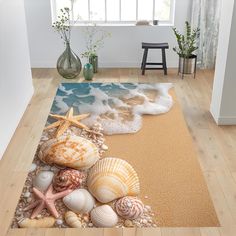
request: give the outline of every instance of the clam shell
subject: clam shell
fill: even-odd
[[[87,182],[89,190],[97,200],[103,203],[107,203],[114,200],[128,195],[133,196],[137,196],[140,191],[140,187],[139,180],[137,174],[131,165],[127,162],[123,160],[116,158],[104,158],[96,163],[91,169],[88,176]]]
[[[47,190],[53,179],[54,173],[51,171],[42,171],[38,173],[33,180],[33,186],[37,188],[38,190],[45,191]]]
[[[53,186],[55,190],[59,192],[64,191],[68,189],[72,189],[73,190],[81,186],[81,184],[85,182],[86,178],[86,177],[85,173],[79,171],[74,169],[63,169],[65,170],[61,170],[56,174],[55,175],[53,179]]]
[[[93,208],[95,204],[95,200],[93,196],[85,189],[78,189],[76,190],[75,190],[68,195],[63,198],[63,201],[66,206],[71,210],[76,213],[85,213],[90,212]]]
[[[117,215],[112,208],[108,205],[103,205],[98,207],[97,207],[92,210],[91,213],[91,220],[94,225],[98,227],[105,227],[107,228],[115,226],[118,222],[118,217]]]
[[[63,166],[69,167],[80,170],[85,170],[89,168],[94,165],[99,158],[99,154],[98,149],[95,144],[88,140],[84,138],[76,136],[70,136],[66,137],[62,136],[56,139],[51,139],[43,143],[39,151],[39,157],[44,163],[51,164],[55,164]]]
[[[127,196],[118,200],[115,205],[116,213],[117,211],[118,215],[125,219],[133,220],[138,218],[139,217],[143,214],[144,206],[141,200],[138,199],[134,197]]]

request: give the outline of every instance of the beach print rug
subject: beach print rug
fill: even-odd
[[[193,145],[180,108],[176,100],[174,91],[171,83],[138,84],[134,83],[64,83],[59,86],[48,119],[16,209],[11,228],[29,228],[33,227],[44,228],[88,228],[99,227],[106,228],[114,227],[118,228],[129,227],[213,227],[219,224]]]

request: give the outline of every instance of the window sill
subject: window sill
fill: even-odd
[[[172,23],[160,23],[157,25],[149,24],[151,25],[138,25],[131,23],[125,23],[121,24],[117,23],[96,23],[96,26],[107,27],[172,27],[175,25]],[[73,27],[86,27],[93,26],[95,25],[89,24],[74,24]]]

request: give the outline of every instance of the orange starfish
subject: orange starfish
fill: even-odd
[[[57,128],[56,137],[58,137],[64,133],[71,125],[73,125],[85,130],[89,131],[89,128],[85,125],[80,122],[79,121],[88,117],[91,114],[85,114],[73,116],[73,107],[71,107],[65,116],[53,114],[48,115],[53,118],[58,120],[45,128],[44,130],[48,130],[49,129],[59,127]]]
[[[31,215],[31,219],[33,219],[45,208],[47,208],[52,215],[56,218],[60,217],[59,216],[59,214],[57,211],[55,207],[55,201],[58,199],[62,198],[72,192],[72,190],[67,190],[57,193],[54,194],[53,191],[53,187],[51,184],[44,194],[37,189],[33,187],[33,191],[36,196],[38,199],[25,208],[24,211],[28,211],[29,210],[35,208],[32,213]]]

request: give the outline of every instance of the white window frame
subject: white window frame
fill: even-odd
[[[136,20],[134,21],[122,21],[121,18],[121,0],[119,0],[120,5],[119,10],[119,21],[108,21],[107,18],[107,8],[106,10],[107,3],[106,5],[107,0],[103,0],[105,1],[105,20],[103,21],[91,21],[90,18],[90,0],[88,0],[88,14],[89,20],[84,21],[80,21],[76,23],[73,14],[73,0],[71,0],[71,5],[72,13],[71,18],[72,18],[71,22],[75,27],[76,25],[81,26],[90,24],[94,24],[106,26],[114,25],[127,26],[135,25],[138,19],[138,0],[136,0]],[[159,21],[159,25],[162,26],[173,26],[174,24],[175,10],[175,4],[176,0],[169,0],[171,1],[170,6],[170,19],[167,21]],[[51,2],[51,6],[52,22],[54,22],[57,20],[56,3],[57,0],[50,0]],[[155,0],[153,0],[153,9],[152,20],[148,21],[152,24],[153,20],[154,20],[155,8]]]

